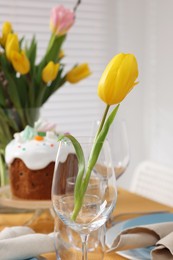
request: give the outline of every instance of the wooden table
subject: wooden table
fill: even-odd
[[[143,212],[154,211],[168,211],[173,212],[173,208],[153,201],[140,196],[120,188],[118,192],[118,198],[116,207],[114,211],[114,215],[117,215],[117,220],[123,220],[128,219],[131,217],[139,216],[141,214],[130,216],[130,215],[118,216],[119,214],[123,213],[139,211]],[[13,226],[22,225],[28,221],[31,217],[32,213],[22,213],[18,214],[0,214],[0,231],[5,227]],[[45,233],[49,233],[53,231],[54,221],[48,211],[43,213],[37,220],[33,222],[30,226],[32,228],[37,232]],[[112,260],[114,259],[119,260],[127,259],[114,253],[105,254],[104,260]],[[51,253],[42,255],[49,260],[55,260],[55,254]],[[71,254],[70,256],[65,259],[74,259],[76,260],[81,259],[77,255],[73,258]],[[92,254],[92,258],[88,260],[93,260],[97,259],[97,255]]]

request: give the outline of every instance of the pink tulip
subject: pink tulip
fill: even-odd
[[[61,6],[54,7],[51,12],[50,23],[50,25],[52,32],[59,36],[66,34],[67,32],[73,24],[75,19],[75,17],[74,12],[68,9],[64,8],[65,7],[61,5]]]

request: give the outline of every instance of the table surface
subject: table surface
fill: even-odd
[[[116,220],[123,220],[142,215],[143,214],[130,215],[126,215],[122,216],[121,213],[139,212],[158,211],[168,211],[173,212],[173,207],[170,207],[151,200],[140,196],[136,194],[123,189],[119,188],[118,193],[118,198],[116,207],[113,214],[117,216]],[[26,225],[31,218],[33,213],[16,213],[0,214],[0,231],[5,227],[22,225]],[[42,233],[48,233],[53,232],[54,226],[54,220],[49,211],[44,211],[44,213],[38,218],[29,225],[32,228],[37,232]],[[114,259],[119,260],[127,259],[118,255],[114,253],[105,254],[104,260],[112,260]],[[51,253],[52,254],[46,254],[42,255],[47,258],[45,259],[51,260],[55,260],[55,254]],[[97,259],[97,255],[92,254],[92,257],[88,259],[93,260]],[[77,256],[75,256],[75,260],[81,259]],[[68,258],[68,255],[66,259],[73,259],[72,257]]]

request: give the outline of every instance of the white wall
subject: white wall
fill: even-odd
[[[130,145],[130,164],[127,170],[122,177],[118,180],[118,184],[128,189],[134,169],[139,162],[144,158],[144,144],[143,140],[144,132],[144,117],[143,115],[144,111],[145,81],[144,83],[145,75],[145,63],[144,59],[145,55],[146,27],[146,6],[145,1],[133,0],[128,1],[126,0],[111,1],[110,11],[112,17],[111,34],[110,57],[120,52],[131,53],[135,54],[138,61],[139,69],[139,83],[133,90],[126,98],[122,103],[119,110],[119,116],[126,120],[128,132],[129,141]]]
[[[150,82],[148,84],[148,96],[152,93],[150,100],[150,106],[152,109],[150,124],[150,135],[148,139],[151,142],[148,145],[147,155],[154,160],[159,161],[162,163],[173,167],[173,86],[173,39],[173,1],[169,0],[165,1],[161,0],[157,1],[155,0],[151,6],[152,10],[153,27],[150,38],[150,53],[147,60],[150,66],[150,71],[148,67],[148,74]]]
[[[131,151],[131,162],[129,168],[119,181],[119,185],[128,188],[135,168],[138,163],[143,160],[148,159],[173,167],[173,89],[172,85],[173,65],[173,13],[173,0],[162,0],[118,0],[113,1],[115,21],[114,28],[114,34],[113,45],[118,51],[131,52],[135,54],[138,60],[139,66],[139,84],[121,105],[122,110],[122,114],[126,119],[128,126]]]

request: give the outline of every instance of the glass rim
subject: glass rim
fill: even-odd
[[[91,135],[89,136],[74,136],[77,141],[81,144],[93,144],[94,142],[94,140],[95,136],[91,136]],[[65,136],[64,138],[59,141],[60,143],[65,144],[70,144],[72,143],[70,139],[67,139],[69,138]],[[109,141],[108,140],[106,137],[104,141],[100,141],[96,143],[103,143],[103,144]]]

